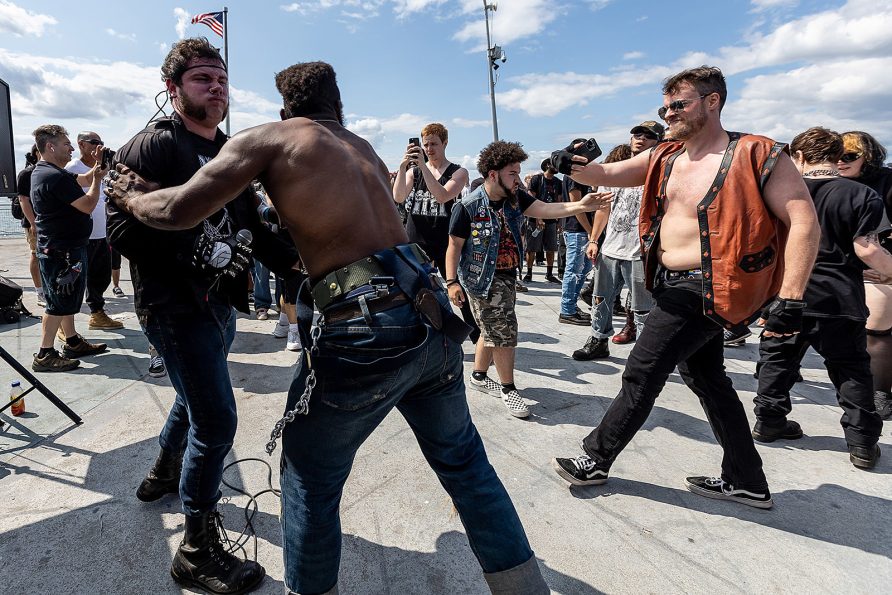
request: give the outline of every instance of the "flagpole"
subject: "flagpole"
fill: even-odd
[[[224,59],[228,73],[229,66],[228,51],[228,8],[224,6],[223,14],[224,40]],[[226,123],[226,132],[227,136],[231,136],[230,131],[230,122],[231,100],[230,98],[230,109],[227,110]]]

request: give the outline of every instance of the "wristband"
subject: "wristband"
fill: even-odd
[[[453,279],[446,280],[446,286],[448,287],[459,282],[457,278],[453,278]]]
[[[795,334],[800,332],[802,328],[802,317],[807,303],[801,300],[785,299],[778,297],[763,311],[762,316],[766,321],[764,326],[764,330],[779,334]]]

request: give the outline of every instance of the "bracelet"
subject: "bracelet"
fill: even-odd
[[[589,239],[588,244],[596,244],[599,242],[596,240],[590,240]]]
[[[446,282],[446,286],[448,287],[459,282],[457,278],[452,278],[454,279],[447,279]]]

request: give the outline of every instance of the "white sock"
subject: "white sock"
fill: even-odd
[[[280,311],[278,324],[284,326],[289,324],[288,319],[285,313]]]

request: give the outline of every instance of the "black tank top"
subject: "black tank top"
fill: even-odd
[[[448,246],[448,227],[455,198],[441,205],[430,192],[422,174],[416,167],[413,173],[413,187],[405,201],[407,216],[407,231],[410,241],[417,243],[436,261],[445,259],[445,253]],[[444,186],[461,166],[451,163],[437,181]]]

